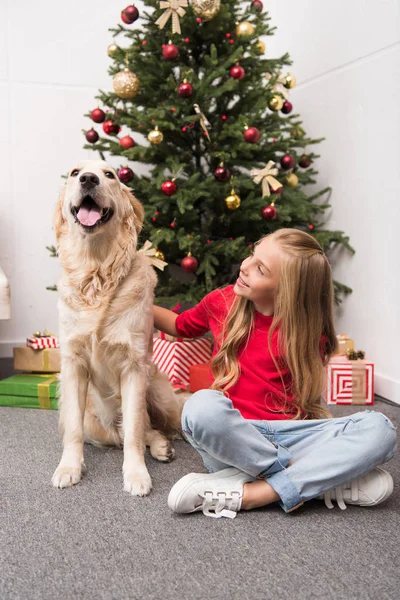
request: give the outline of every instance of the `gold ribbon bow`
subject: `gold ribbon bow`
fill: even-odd
[[[272,161],[269,161],[266,166],[262,169],[255,169],[251,170],[251,175],[255,183],[258,184],[262,181],[262,196],[270,196],[270,186],[272,186],[274,191],[278,189],[282,188],[282,184],[273,177],[273,176],[278,174],[278,168],[271,168],[276,164]]]
[[[157,251],[153,246],[152,248],[152,244],[153,243],[148,240],[147,240],[139,251],[139,252],[143,252],[145,255],[149,257],[152,265],[157,268],[163,271],[166,265],[167,267],[168,263],[163,261],[162,260],[155,257],[155,255]]]
[[[32,334],[32,337],[40,338],[43,337],[48,337],[55,336],[56,334],[44,328],[43,333],[40,331],[38,331]]]
[[[285,78],[278,78],[273,86],[274,91],[281,94],[285,99],[286,100],[288,100],[289,96],[287,90],[284,85],[286,81]],[[264,76],[268,81],[272,78],[272,74],[268,73]]]
[[[193,106],[196,113],[200,115],[200,124],[202,128],[206,134],[209,141],[211,141],[210,138],[207,128],[207,127],[211,128],[211,125],[208,120],[204,114],[201,110],[198,104],[194,104]]]
[[[160,1],[160,9],[166,9],[164,13],[161,16],[156,22],[157,25],[159,25],[160,29],[163,29],[167,23],[170,17],[172,16],[172,33],[176,33],[181,34],[181,30],[180,26],[179,17],[183,17],[186,12],[183,8],[188,6],[188,0],[169,0],[167,1]]]

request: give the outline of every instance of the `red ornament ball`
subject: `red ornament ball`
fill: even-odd
[[[282,107],[281,112],[285,114],[289,114],[292,110],[293,109],[293,105],[288,101],[285,101]]]
[[[263,10],[263,2],[260,0],[253,0],[251,3],[251,8],[255,10],[254,11],[259,13],[260,12]]]
[[[97,142],[99,138],[99,136],[97,132],[92,128],[91,130],[87,131],[85,135],[86,139],[88,142],[93,144]]]
[[[295,159],[292,155],[286,154],[281,158],[280,163],[283,169],[288,170],[293,168],[295,164]]]
[[[278,214],[276,209],[274,205],[270,205],[265,207],[264,207],[261,212],[262,218],[265,220],[269,221],[274,220],[276,219]]]
[[[191,84],[187,82],[184,82],[179,85],[178,90],[178,94],[179,96],[184,98],[189,97],[193,94],[193,88]]]
[[[192,256],[186,256],[181,262],[181,266],[186,273],[194,273],[198,268],[198,262],[196,258]]]
[[[139,17],[139,12],[137,8],[133,5],[128,5],[121,13],[121,17],[122,21],[126,24],[131,24],[136,21]]]
[[[170,180],[167,180],[162,183],[161,188],[163,193],[168,196],[171,196],[176,193],[177,189],[177,186],[174,181]]]
[[[214,174],[216,179],[221,182],[224,182],[230,179],[230,172],[227,168],[223,167],[219,167],[215,170]]]
[[[254,127],[249,127],[244,131],[243,135],[244,139],[249,143],[255,143],[259,140],[260,136],[260,133],[258,129]]]
[[[162,53],[163,57],[167,60],[174,60],[179,54],[179,50],[177,46],[173,44],[167,44],[163,45]]]
[[[128,149],[134,146],[135,146],[135,142],[133,138],[129,136],[125,136],[120,139],[120,144],[124,149]]]
[[[270,189],[271,194],[276,194],[281,195],[283,191],[283,187],[282,186],[276,189],[273,189],[271,186]]]
[[[120,127],[117,123],[112,120],[108,120],[103,123],[103,131],[108,135],[116,135],[120,132],[121,128]]]
[[[243,67],[236,65],[237,66],[233,66],[230,70],[230,76],[238,80],[242,80],[244,78],[245,74]]]
[[[122,167],[118,172],[118,176],[121,182],[125,183],[129,183],[134,177],[134,174],[132,170],[128,167]]]
[[[299,166],[303,168],[308,168],[311,164],[312,162],[310,158],[306,155],[302,155],[299,160]]]
[[[99,108],[95,108],[97,109],[92,110],[91,115],[92,120],[97,123],[103,123],[106,117],[105,112]]]

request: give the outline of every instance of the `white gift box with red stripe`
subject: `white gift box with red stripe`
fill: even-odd
[[[189,375],[190,366],[197,364],[201,364],[209,361],[212,353],[212,342],[210,338],[199,338],[191,340],[169,341],[161,339],[155,336],[153,339],[153,355],[152,360],[157,365],[160,370],[168,375],[170,382],[174,385],[188,387],[190,378]]]
[[[345,357],[339,356],[333,356],[326,367],[327,379],[327,383],[325,399],[328,405],[335,404],[350,404],[369,405],[374,403],[374,364],[366,360],[350,360]]]
[[[28,346],[36,350],[40,349],[57,348],[59,347],[58,337],[54,336],[44,336],[42,337],[33,337],[27,338],[27,346]]]

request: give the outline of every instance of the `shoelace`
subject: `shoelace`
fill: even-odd
[[[240,507],[240,500],[241,496],[239,492],[233,492],[229,495],[224,492],[218,493],[214,496],[212,491],[205,492],[205,497],[202,506],[203,515],[215,518],[227,517],[232,519],[235,518]]]
[[[323,495],[326,507],[329,509],[335,508],[332,502],[332,494],[335,493],[335,499],[338,505],[341,510],[345,510],[347,507],[344,500],[343,493],[345,489],[351,489],[351,500],[356,501],[359,499],[359,488],[358,479],[354,479],[349,484],[345,484],[327,492]]]

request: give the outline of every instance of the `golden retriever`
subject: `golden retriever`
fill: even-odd
[[[144,496],[150,492],[152,484],[144,459],[145,449],[149,444],[152,456],[161,461],[170,461],[175,454],[168,437],[180,428],[180,403],[166,376],[160,373],[152,362],[153,300],[156,275],[148,257],[137,249],[138,234],[141,230],[144,213],[142,206],[127,187],[120,182],[114,170],[105,161],[82,161],[71,170],[55,210],[54,225],[62,272],[58,287],[60,296],[59,301],[61,360],[60,391],[60,432],[63,436],[63,451],[61,460],[52,478],[54,487],[63,488],[79,483],[84,469],[84,441],[98,445],[123,446],[123,469],[124,489],[132,495]]]

